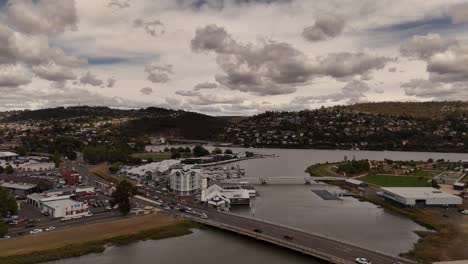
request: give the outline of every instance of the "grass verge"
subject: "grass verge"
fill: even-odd
[[[138,233],[121,235],[105,239],[67,245],[59,248],[32,252],[24,254],[0,257],[0,263],[5,264],[29,264],[38,263],[80,256],[92,253],[99,253],[104,251],[106,247],[110,245],[119,246],[126,245],[138,241],[161,239],[186,235],[192,233],[191,229],[197,226],[196,224],[190,221],[186,220],[163,226],[156,228],[139,231]]]

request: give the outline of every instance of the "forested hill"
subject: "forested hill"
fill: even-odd
[[[56,120],[76,118],[93,118],[97,117],[104,118],[115,118],[124,117],[128,118],[145,116],[168,115],[179,112],[178,111],[152,107],[141,109],[133,109],[127,110],[108,108],[110,107],[73,106],[75,107],[62,107],[33,110],[26,110],[3,113],[3,117],[2,121],[7,122],[30,121],[39,121]]]
[[[126,110],[103,107],[78,106],[76,107],[62,107],[45,109],[8,112],[3,113],[0,122],[4,123],[27,122],[37,125],[45,126],[58,123],[63,124],[97,124],[105,122],[112,123],[122,136],[135,137],[150,135],[170,136],[172,137],[190,139],[214,139],[222,132],[229,122],[227,118],[220,118],[192,112],[152,107],[141,109],[134,109]]]
[[[468,102],[456,101],[448,102],[441,101],[443,102],[389,102],[367,103],[361,103],[348,106],[344,106],[344,108],[364,113],[370,113],[400,116],[407,116],[421,118],[436,118],[438,119],[450,116],[463,115],[468,116]]]
[[[341,149],[391,150],[420,151],[468,152],[468,113],[466,109],[467,103],[457,102],[437,102],[433,103],[369,103],[350,106],[339,106],[294,112],[268,112],[253,116],[228,126],[223,136],[224,141],[249,147],[312,148]]]

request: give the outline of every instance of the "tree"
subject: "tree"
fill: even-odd
[[[215,148],[212,152],[212,154],[218,155],[216,154],[222,154],[222,150],[220,148]]]
[[[199,145],[198,145],[194,147],[193,151],[193,155],[196,157],[202,157],[210,154],[210,152],[206,149],[203,147]]]
[[[226,154],[233,154],[233,151],[231,149],[227,149],[223,152]]]
[[[116,190],[112,195],[113,200],[112,201],[112,205],[118,205],[119,210],[122,214],[123,215],[127,215],[130,211],[131,208],[130,199],[136,192],[136,191],[132,184],[126,180],[122,180],[117,186]]]
[[[3,174],[5,171],[4,167],[0,166],[0,174]]]
[[[7,234],[8,230],[8,225],[4,223],[4,222],[0,220],[0,238],[4,237]]]
[[[53,156],[52,160],[54,163],[56,168],[58,168],[60,166],[61,160],[60,154],[56,151]]]
[[[17,204],[15,199],[7,189],[0,187],[0,217],[5,217],[9,215],[13,215],[17,214],[18,209]]]
[[[172,152],[171,155],[171,159],[177,159],[181,158],[181,154],[178,152]]]
[[[9,165],[5,168],[5,172],[8,174],[12,174],[14,171],[13,167],[10,165]]]

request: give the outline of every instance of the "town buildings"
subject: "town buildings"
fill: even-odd
[[[186,166],[181,166],[172,169],[169,176],[170,188],[174,193],[182,196],[186,196],[194,194],[200,191],[202,186],[202,180],[203,170],[201,166],[197,165],[192,166],[184,165]]]

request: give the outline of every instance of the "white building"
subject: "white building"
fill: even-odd
[[[221,187],[216,184],[202,190],[201,201],[209,205],[219,208],[225,209],[229,209],[233,205],[250,205],[250,199],[251,195],[249,194],[249,190],[243,189],[239,186],[229,186]]]
[[[186,196],[194,194],[200,191],[202,187],[202,176],[203,174],[201,166],[195,166],[185,166],[177,168],[172,169],[169,176],[170,184],[170,189],[175,193],[182,196]]]
[[[80,202],[70,199],[71,194],[66,194],[52,193],[48,194],[44,193],[43,194],[35,193],[27,196],[27,203],[40,210],[44,214],[50,216],[54,218],[65,217],[69,217],[82,216],[88,214],[89,210],[89,207],[87,203]]]
[[[434,188],[428,187],[388,187],[386,188],[382,188],[383,192],[382,194],[385,199],[399,203],[405,206],[414,207],[439,206],[453,206],[462,204],[462,198],[439,190]]]
[[[69,199],[65,199],[61,200],[58,200],[46,202],[43,203],[42,213],[51,217],[55,218],[70,217],[83,216],[89,214],[89,207],[87,203],[80,202]]]
[[[8,165],[13,165],[16,160],[18,160],[18,154],[11,152],[0,152],[0,166],[6,167]]]

